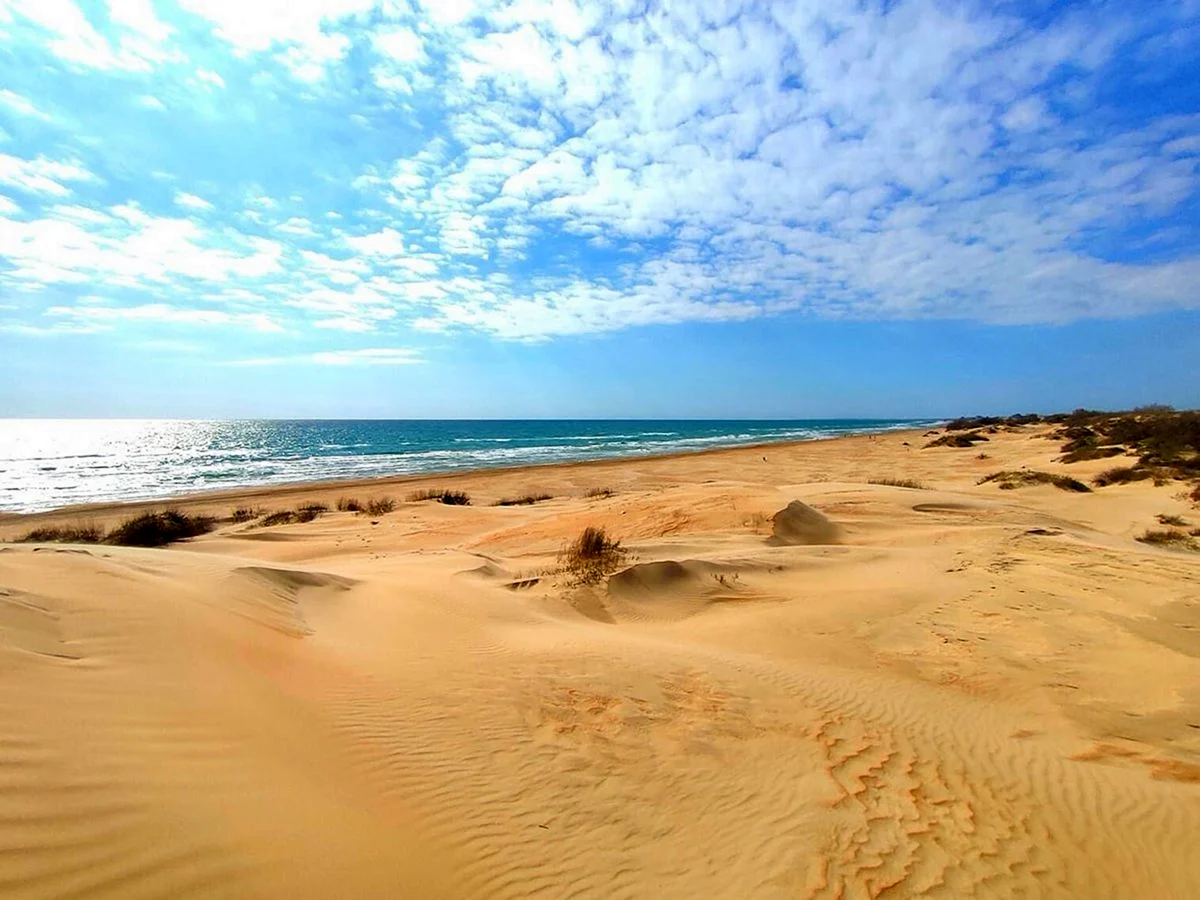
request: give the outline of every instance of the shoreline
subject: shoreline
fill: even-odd
[[[743,454],[758,456],[765,448],[791,453],[800,448],[825,447],[843,442],[870,441],[883,436],[905,440],[942,426],[944,422],[932,425],[784,441],[772,441],[660,453],[538,463],[402,475],[286,483],[185,493],[154,499],[75,504],[29,513],[0,511],[0,528],[84,518],[89,521],[171,507],[210,512],[212,507],[243,503],[275,502],[284,504],[315,495],[386,489],[419,490],[436,482],[438,487],[457,489],[473,486],[485,492],[496,483],[539,474],[565,476],[599,472],[645,464],[651,465],[709,458],[719,460]]]
[[[460,480],[529,472],[557,471],[576,468],[599,467],[644,462],[657,462],[739,452],[755,452],[767,448],[793,449],[802,446],[876,437],[918,433],[941,428],[947,420],[940,420],[936,423],[906,428],[891,428],[793,440],[733,444],[700,449],[684,449],[667,452],[496,466],[361,478],[291,481],[272,484],[200,490],[150,499],[116,500],[65,505],[35,512],[0,511],[0,527],[46,520],[53,521],[74,516],[102,516],[122,512],[137,512],[172,506],[199,508],[213,504],[300,496],[309,493],[390,487],[421,488],[424,482],[435,481],[452,488],[459,487]]]

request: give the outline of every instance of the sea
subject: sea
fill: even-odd
[[[932,424],[933,420],[843,419],[756,421],[713,420],[266,420],[0,419],[0,511],[35,512],[76,504],[159,499],[206,491],[319,481],[409,475],[673,453],[752,444],[829,438],[843,435],[878,432]]]

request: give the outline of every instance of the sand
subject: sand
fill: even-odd
[[[1042,427],[995,434],[984,448],[923,450],[921,434],[904,433],[658,459],[527,469],[405,482],[224,495],[190,505],[223,514],[244,501],[279,509],[300,499],[395,495],[436,484],[470,491],[472,507],[410,502],[375,520],[345,512],[275,529],[239,524],[167,549],[0,544],[0,897],[17,898],[994,897],[1200,897],[1200,554],[1135,542],[1161,512],[1200,522],[1178,485],[1129,484],[1078,495],[1043,486],[1004,491],[979,476],[1023,466],[1085,478],[1114,461],[1061,466]],[[603,525],[635,555],[611,582],[582,587],[553,572],[559,547],[588,524]],[[773,516],[799,500],[833,523],[829,544],[777,539]],[[0,539],[52,521],[116,521],[128,507],[0,521]],[[534,506],[492,507],[491,501],[533,491],[556,495]],[[928,490],[868,484],[878,478],[919,478]]]

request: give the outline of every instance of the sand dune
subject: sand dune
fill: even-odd
[[[407,503],[374,520],[344,512],[270,529],[242,523],[167,549],[2,545],[0,564],[0,897],[144,897],[1200,897],[1200,554],[1149,547],[1132,540],[1162,512],[1200,519],[1173,487],[1144,482],[1076,495],[1042,485],[1008,492],[977,478],[1002,467],[1090,473],[1089,464],[1055,468],[1056,447],[1035,428],[993,436],[985,461],[967,449],[916,450],[907,434],[746,451],[460,476],[437,482],[471,492],[477,506]],[[605,525],[634,555],[617,575],[593,586],[556,573],[557,551],[586,524]],[[308,496],[332,502],[344,487],[254,495],[275,508]],[[487,507],[488,501],[533,490],[557,497],[528,507]],[[929,490],[866,483],[882,477],[920,479]],[[227,512],[238,496],[199,499],[194,507]],[[402,496],[396,485],[369,484],[354,491]],[[2,538],[31,527],[24,520],[3,525]],[[96,509],[87,516],[109,522],[124,511]]]

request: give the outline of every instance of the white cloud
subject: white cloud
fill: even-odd
[[[201,17],[218,39],[184,65],[154,73],[155,93],[207,124],[245,123],[304,104],[297,121],[272,121],[254,137],[296,135],[296,145],[274,149],[306,160],[298,173],[289,158],[259,184],[209,187],[245,201],[227,210],[181,191],[177,205],[212,215],[172,218],[132,203],[89,212],[71,189],[94,178],[83,163],[38,157],[40,145],[0,159],[0,183],[38,196],[0,203],[0,229],[0,285],[28,293],[53,285],[112,284],[138,293],[128,309],[179,296],[237,315],[259,312],[327,333],[471,329],[509,339],[539,340],[658,323],[744,319],[788,313],[841,318],[962,318],[995,322],[1054,321],[1200,307],[1191,226],[1178,212],[1200,191],[1200,115],[1159,116],[1153,107],[1111,111],[1096,97],[1114,65],[1141,66],[1140,23],[1100,7],[1088,16],[1053,13],[1034,29],[1013,10],[909,0],[882,5],[856,2],[585,3],[579,0],[381,2],[374,0],[181,0],[189,16],[169,19],[151,0],[116,0],[111,23],[66,0],[45,0],[9,14],[71,64],[125,68],[133,102],[151,103],[135,76],[180,51]],[[1102,254],[1130,231],[1156,251],[1152,262],[1114,262]],[[0,104],[24,116],[62,104],[3,90]],[[201,61],[229,73],[254,70],[253,91],[214,92],[225,80]],[[176,185],[213,185],[213,166],[176,172]],[[1161,29],[1180,59],[1191,45],[1182,26]],[[72,137],[69,146],[90,164],[96,147]],[[330,211],[348,181],[356,193],[338,212]],[[119,165],[95,163],[120,187]]]
[[[147,0],[109,0],[108,13],[114,24],[126,30],[119,36],[115,45],[97,31],[73,0],[37,0],[9,6],[21,20],[32,24],[53,37],[47,44],[48,49],[62,60],[81,67],[145,72],[151,70],[155,64],[174,57],[158,45],[171,33],[155,16]]]
[[[239,360],[230,364],[240,366],[264,366],[310,364],[326,366],[384,366],[421,364],[424,360],[418,350],[405,348],[371,348],[350,350],[322,351],[304,355],[275,357]]]
[[[183,192],[177,192],[174,199],[176,205],[189,209],[204,211],[211,210],[215,207],[210,202],[194,194]]]
[[[160,43],[167,40],[174,31],[157,18],[150,0],[107,0],[109,17],[114,22],[136,31],[145,38],[154,43]]]
[[[159,99],[151,95],[141,95],[135,102],[144,108],[151,109],[158,111],[165,111],[168,107]]]
[[[302,217],[293,217],[280,224],[275,226],[276,230],[293,236],[313,238],[318,236],[318,232],[314,229],[313,225],[309,220]]]
[[[346,237],[346,243],[356,251],[370,256],[385,257],[395,257],[404,254],[404,242],[400,233],[388,226],[377,232],[361,236]]]
[[[256,52],[274,51],[297,79],[314,83],[324,77],[327,66],[343,59],[350,46],[349,38],[327,27],[339,20],[367,15],[376,5],[377,0],[256,0],[252,4],[240,0],[180,0],[182,7],[212,23],[216,35],[231,44],[238,54],[245,55]]]
[[[231,313],[223,310],[174,307],[161,303],[127,307],[101,306],[96,305],[69,307],[59,306],[50,308],[45,312],[48,316],[95,322],[132,321],[176,325],[242,326],[258,332],[279,333],[285,330],[267,315],[256,313]]]
[[[20,214],[22,210],[20,206],[10,198],[0,194],[0,215],[5,216],[10,216]]]
[[[57,196],[67,196],[72,190],[63,182],[94,181],[96,176],[76,162],[65,162],[49,160],[41,156],[32,160],[24,159],[10,155],[0,154],[0,182],[26,191]]]
[[[178,283],[184,279],[221,285],[234,280],[246,281],[279,274],[284,248],[276,242],[256,237],[241,237],[234,245],[214,246],[214,237],[192,220],[154,217],[135,205],[114,206],[108,216],[74,214],[70,208],[56,207],[57,216],[24,222],[0,219],[0,257],[6,258],[11,268],[0,276],[18,285],[39,287],[48,284],[89,282],[148,289]]]
[[[0,104],[22,115],[48,121],[50,116],[38,109],[28,98],[7,89],[0,89]]]
[[[201,82],[217,88],[223,88],[227,85],[221,75],[216,72],[202,68],[198,68],[195,73],[197,79]]]
[[[410,63],[421,59],[424,54],[422,39],[410,29],[404,28],[394,28],[376,34],[372,40],[377,51],[393,60],[403,63]]]

